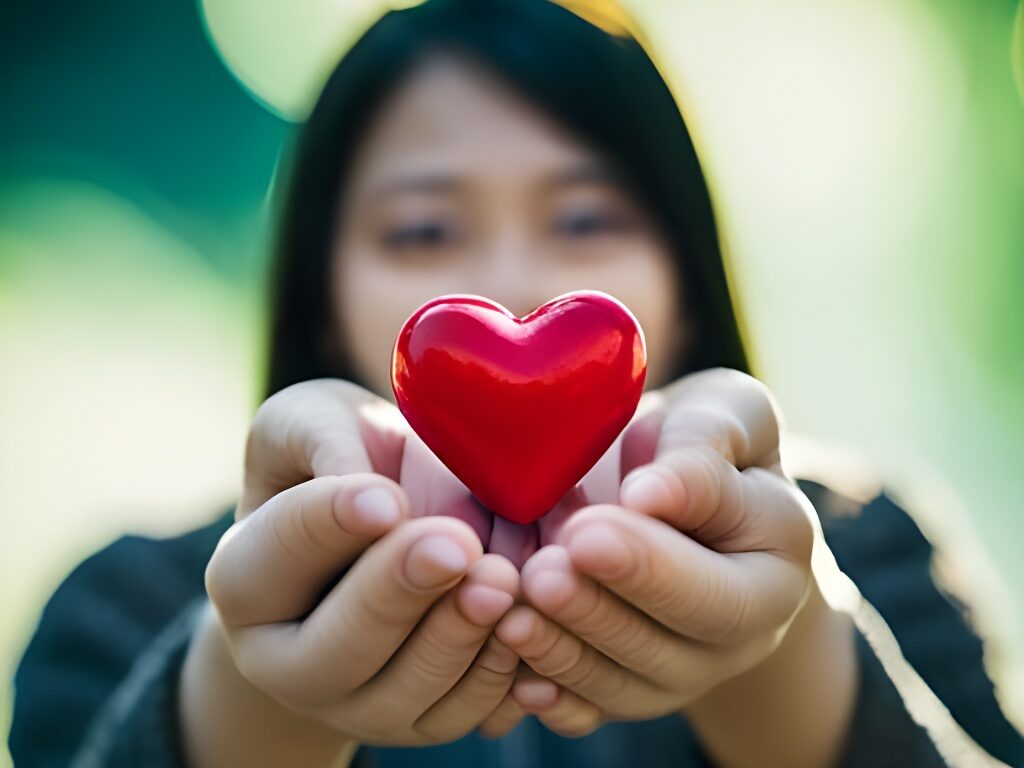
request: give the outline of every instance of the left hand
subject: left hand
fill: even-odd
[[[576,488],[551,515],[545,539],[555,542],[537,551],[522,568],[521,585],[528,604],[512,608],[495,628],[497,638],[527,663],[507,699],[480,729],[494,737],[513,727],[525,709],[561,735],[582,736],[606,721],[648,719],[683,710],[718,685],[763,662],[779,646],[810,592],[814,508],[780,467],[779,424],[770,392],[756,379],[733,370],[715,369],[692,374],[653,394],[655,407],[633,421],[622,434],[619,503],[587,504]]]

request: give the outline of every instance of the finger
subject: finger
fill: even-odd
[[[491,635],[484,644],[470,668],[454,687],[420,717],[415,724],[415,729],[426,737],[430,743],[441,743],[460,738],[481,723],[481,716],[486,713],[495,714],[510,691],[519,663],[519,657]],[[521,709],[519,716],[512,720],[513,712],[507,712],[491,724],[496,728],[507,726],[506,730],[511,728],[522,716]]]
[[[720,659],[714,649],[669,631],[663,626],[592,579],[576,570],[567,551],[561,546],[549,546],[539,551],[524,567],[521,578],[524,597],[536,608],[555,622],[623,667],[637,674],[657,687],[680,691],[702,689],[706,683],[705,670],[720,668]]]
[[[576,485],[569,489],[556,505],[546,514],[537,521],[536,526],[538,533],[538,545],[543,547],[558,541],[565,524],[575,512],[591,503],[597,503],[597,499],[591,499],[581,485]]]
[[[659,435],[659,451],[696,443],[714,445],[740,468],[751,466],[767,466],[778,459],[781,413],[771,392],[761,381],[743,372],[726,368],[714,368],[684,378],[668,389],[667,405],[669,412]]]
[[[517,568],[521,567],[526,561],[538,548],[539,537],[537,525],[517,523],[498,516],[494,514],[489,538],[488,551],[500,554],[507,559]]]
[[[809,564],[761,551],[723,555],[707,548],[663,522],[625,508],[608,505],[596,505],[581,510],[567,524],[563,532],[565,546],[575,566],[672,631],[694,639],[716,643],[733,643],[784,625],[803,602],[809,579]]]
[[[247,678],[276,697],[297,706],[320,706],[352,691],[378,673],[438,598],[452,588],[483,553],[478,538],[464,522],[447,517],[434,516],[405,521],[369,547],[303,622],[249,626],[232,633],[237,664]]]
[[[753,467],[740,471],[714,448],[704,445],[678,449],[660,457],[657,462],[642,469],[644,478],[622,486],[623,505],[661,519],[720,552],[777,551],[785,556],[803,560],[808,557],[813,540],[813,510],[803,493],[790,480],[770,470]]]
[[[396,480],[406,430],[396,408],[370,392],[349,382],[331,379],[322,379],[296,384],[278,392],[264,402],[255,414],[247,442],[243,490],[236,514],[240,520],[282,490],[314,477],[376,471]]]
[[[605,656],[579,638],[528,606],[517,606],[500,621],[495,629],[495,635],[539,675],[568,689],[614,716],[633,716],[637,714],[647,714],[645,707],[655,701],[659,706],[668,698],[665,692]],[[517,700],[526,707],[525,702],[517,696]]]
[[[479,502],[459,479],[440,460],[414,432],[406,438],[401,464],[401,484],[410,490],[411,516],[446,515],[464,520],[475,530],[485,548],[488,547],[491,530],[492,514]]]
[[[484,738],[495,739],[504,736],[519,724],[526,714],[522,707],[511,694],[511,688],[498,706],[480,725],[478,730]]]
[[[656,454],[657,444],[661,429],[667,413],[667,396],[664,390],[650,390],[642,396],[636,412],[620,436],[621,444],[618,469],[620,480],[627,473],[638,466],[652,462]]]
[[[409,504],[399,484],[375,473],[317,478],[279,493],[253,514],[232,526],[220,541],[206,569],[206,589],[226,625],[235,627],[296,619],[310,610],[328,583],[374,541],[406,516]]]
[[[736,370],[717,368],[692,374],[652,394],[648,412],[631,423],[624,431],[621,469],[624,488],[645,477],[645,468],[658,461],[658,457],[679,448],[696,445],[711,446],[740,470],[753,465],[780,471],[779,456],[780,413],[770,391],[757,379]],[[640,484],[630,491],[639,497]],[[632,499],[627,505],[633,507]]]
[[[520,674],[513,686],[513,695],[515,699],[525,711],[536,715],[541,722],[551,731],[568,738],[577,738],[582,737],[596,730],[602,723],[603,715],[599,707],[573,693],[534,673],[527,672]]]
[[[358,691],[354,700],[356,709],[378,710],[381,702],[388,703],[396,714],[413,722],[454,687],[472,663],[497,622],[510,608],[519,592],[519,573],[507,560],[497,555],[486,554],[476,562],[459,585],[444,596],[427,614],[384,669]],[[491,704],[495,707],[503,695],[503,690]]]

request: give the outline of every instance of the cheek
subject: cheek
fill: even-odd
[[[651,259],[646,269],[641,270],[634,267],[636,276],[629,284],[628,291],[620,290],[617,297],[631,309],[644,330],[648,360],[648,373],[645,388],[651,389],[666,385],[671,374],[675,355],[686,342],[688,331],[683,322],[682,302],[678,289],[678,280],[672,266]]]
[[[453,290],[450,276],[433,272],[410,274],[408,270],[395,270],[379,259],[363,254],[356,254],[339,262],[334,275],[334,337],[339,338],[349,351],[354,368],[378,394],[387,398],[391,398],[390,369],[392,347],[402,324],[416,309],[431,298]]]
[[[359,258],[350,258],[338,266],[333,276],[333,338],[340,340],[348,354],[351,364],[367,386],[383,397],[390,396],[389,372],[391,345],[403,319],[399,317],[401,300],[395,293],[395,287],[380,278],[379,271]]]

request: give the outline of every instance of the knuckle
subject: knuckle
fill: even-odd
[[[292,420],[289,416],[294,409],[294,403],[308,387],[307,382],[301,382],[285,388],[275,393],[262,402],[256,411],[251,421],[246,447],[247,460],[251,460],[256,455],[256,449],[279,431],[282,426],[286,427]]]
[[[305,439],[302,448],[304,456],[315,476],[349,474],[365,467],[368,469],[361,438],[355,430],[341,429],[336,428],[332,430],[322,428],[309,434]]]
[[[729,384],[746,393],[753,398],[757,398],[762,404],[770,405],[771,396],[770,391],[766,384],[759,379],[747,373],[734,369],[722,369],[722,376]]]
[[[645,611],[653,615],[671,615],[679,611],[680,595],[682,591],[666,569],[657,568],[645,548],[636,548],[640,550],[635,555],[633,572],[631,580],[637,597],[637,603],[643,605]]]
[[[699,604],[695,606],[695,612],[709,617],[704,623],[703,631],[706,640],[717,643],[729,643],[739,640],[745,633],[749,625],[753,609],[750,592],[742,584],[733,570],[729,568],[718,579],[708,580],[701,592]]]
[[[789,487],[789,493],[793,499],[792,512],[793,519],[792,523],[793,551],[800,563],[809,565],[816,536],[815,518],[817,514],[807,496],[797,487],[794,485]]]
[[[287,398],[286,390],[282,390],[263,401],[258,407],[250,423],[247,447],[252,448],[261,436],[268,431],[268,427],[273,421],[282,401]]]
[[[394,603],[388,604],[371,596],[364,590],[356,590],[353,595],[354,604],[351,615],[360,617],[362,628],[368,637],[400,629],[404,622],[404,618],[408,611],[397,611]]]
[[[307,437],[303,432],[303,425],[297,413],[293,411],[284,416],[280,435],[281,461],[294,471],[308,477],[313,477],[310,465],[307,444]]]
[[[570,623],[584,633],[594,632],[599,634],[603,633],[606,621],[607,608],[602,597],[601,587],[594,583],[585,581],[577,584],[578,588],[572,592],[566,604],[557,612],[563,622]]]
[[[477,668],[483,669],[498,675],[510,675],[516,671],[519,659],[515,653],[502,644],[492,635],[479,654],[475,663]]]
[[[582,642],[567,633],[562,633],[557,638],[550,651],[546,656],[551,657],[542,670],[538,670],[545,676],[567,687],[572,688],[586,684],[591,678],[594,672],[595,664],[595,656],[586,652]]]
[[[204,570],[204,586],[209,599],[223,623],[228,626],[241,625],[244,620],[244,614],[250,603],[246,596],[246,581],[240,577],[233,565],[233,559],[229,554],[230,540],[237,533],[239,524],[236,523],[222,538]]]
[[[224,623],[229,624],[234,623],[235,606],[233,598],[232,590],[228,589],[219,567],[220,561],[215,554],[207,564],[204,574],[204,583],[207,596]]]
[[[695,473],[700,480],[703,488],[713,508],[720,504],[723,491],[722,475],[735,467],[722,454],[711,446],[705,445],[694,446],[692,454],[691,472]]]
[[[772,396],[770,391],[766,384],[756,377],[737,369],[721,367],[709,370],[708,382],[716,386],[724,386],[747,395],[762,405],[771,406]]]
[[[269,657],[263,644],[242,636],[233,644],[232,653],[235,666],[241,676],[254,686],[284,705],[296,711],[315,707],[319,702],[316,690],[308,682],[299,669],[294,669],[287,658]]]
[[[318,540],[311,518],[316,512],[304,493],[289,490],[277,498],[295,504],[293,513],[289,514],[285,508],[267,509],[257,529],[266,540],[267,552],[282,552],[295,562],[303,562],[314,554]]]
[[[765,499],[763,503],[766,513],[751,515],[744,546],[748,551],[763,550],[774,552],[802,567],[809,567],[816,531],[814,521],[816,514],[809,500],[796,485],[772,471],[761,468],[749,468],[743,472],[746,490],[751,498]]]
[[[658,651],[658,644],[649,639],[643,619],[625,611],[609,611],[605,634],[608,645],[617,649],[624,656],[634,660],[638,664],[642,666],[647,664]]]
[[[262,689],[266,690],[265,680],[263,678],[267,670],[267,666],[262,658],[257,658],[245,642],[234,646],[233,655],[236,667],[240,675],[254,685]]]
[[[714,595],[717,591],[711,578],[701,569],[693,573],[693,582],[684,589],[660,589],[653,591],[649,600],[651,614],[671,617],[681,625],[690,625],[699,614],[709,606],[715,606]]]
[[[723,474],[734,468],[728,461],[715,447],[705,444],[693,444],[681,448],[666,456],[664,460],[682,482],[687,491],[687,514],[696,514],[705,515],[721,506],[723,492]],[[698,500],[699,509],[693,509],[693,498]]]
[[[412,661],[416,676],[426,683],[439,683],[448,680],[457,669],[465,654],[463,648],[446,642],[436,634],[428,631],[420,633],[418,637],[414,638],[409,650],[413,654]]]
[[[561,637],[561,632],[542,619],[535,617],[530,633],[519,651],[525,661],[541,664],[545,662],[554,651]]]
[[[481,701],[489,701],[505,693],[510,688],[514,678],[514,671],[505,671],[488,666],[479,662],[470,670],[469,676],[473,683],[467,690],[466,697],[472,700]]]

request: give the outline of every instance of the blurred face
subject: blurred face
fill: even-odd
[[[639,205],[619,186],[607,162],[492,75],[473,65],[453,58],[435,58],[422,66],[390,96],[372,123],[348,179],[334,246],[332,344],[345,343],[361,376],[376,393],[394,400],[389,377],[390,353],[403,321],[424,302],[445,293],[483,294],[521,317],[556,296],[573,290],[597,289],[615,296],[635,314],[645,333],[648,356],[647,388],[661,386],[675,358],[688,347],[688,327],[667,242]]]

